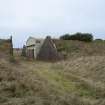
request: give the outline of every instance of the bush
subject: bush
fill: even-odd
[[[70,40],[70,34],[66,34],[62,36],[59,38],[65,40]]]
[[[103,40],[101,39],[96,39],[93,41],[98,42],[103,42]]]
[[[89,42],[93,41],[93,35],[88,33],[75,33],[77,34],[69,35],[71,34],[66,34],[60,37],[60,39],[67,40],[77,40],[82,41]]]

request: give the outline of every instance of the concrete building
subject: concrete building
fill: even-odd
[[[38,39],[31,37],[29,37],[26,43],[26,56],[30,58],[44,61],[57,61],[62,59],[63,58],[62,54],[58,51],[56,45],[53,40],[52,40],[50,36],[48,36],[44,39]]]
[[[26,53],[28,57],[36,59],[37,55],[38,54],[41,47],[44,41],[44,39],[37,39],[33,37],[29,37],[26,43]]]

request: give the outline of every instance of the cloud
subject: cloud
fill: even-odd
[[[105,35],[105,20],[104,22],[105,16],[105,11],[104,7],[105,1],[103,0],[57,0],[0,0],[0,36],[8,37],[9,35],[13,34],[14,40],[14,45],[17,46],[22,46],[24,39],[25,41],[27,37],[32,35],[36,37],[44,37],[47,35],[51,35],[54,37],[58,37],[63,34],[66,33],[83,32],[89,32],[95,34],[96,37],[101,37],[105,38],[104,33]],[[21,42],[18,41],[22,40],[21,41]]]

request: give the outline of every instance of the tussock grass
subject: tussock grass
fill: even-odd
[[[73,58],[63,61],[56,63],[51,63],[35,61],[30,61],[20,60],[18,64],[8,62],[7,60],[1,59],[0,64],[0,104],[3,105],[104,105],[105,103],[105,74],[105,57],[103,56],[87,56],[83,57],[79,57],[75,59]]]
[[[105,41],[98,42],[96,41],[90,42],[88,43],[80,41],[66,40],[60,40],[58,41],[59,40],[55,41],[55,42],[57,46],[57,48],[59,51],[64,53],[65,51],[65,54],[71,58],[76,58],[82,56],[97,56],[101,55],[105,56]]]

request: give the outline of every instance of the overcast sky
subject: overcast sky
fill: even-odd
[[[13,35],[14,46],[16,47],[20,47],[23,46],[23,45],[29,36],[40,37],[45,37],[46,35],[50,35],[53,37],[58,37],[63,34],[66,33],[84,32],[93,33],[93,34],[95,37],[96,38],[104,38],[105,40],[105,0],[0,0],[0,37],[3,38],[7,38],[11,35]]]

